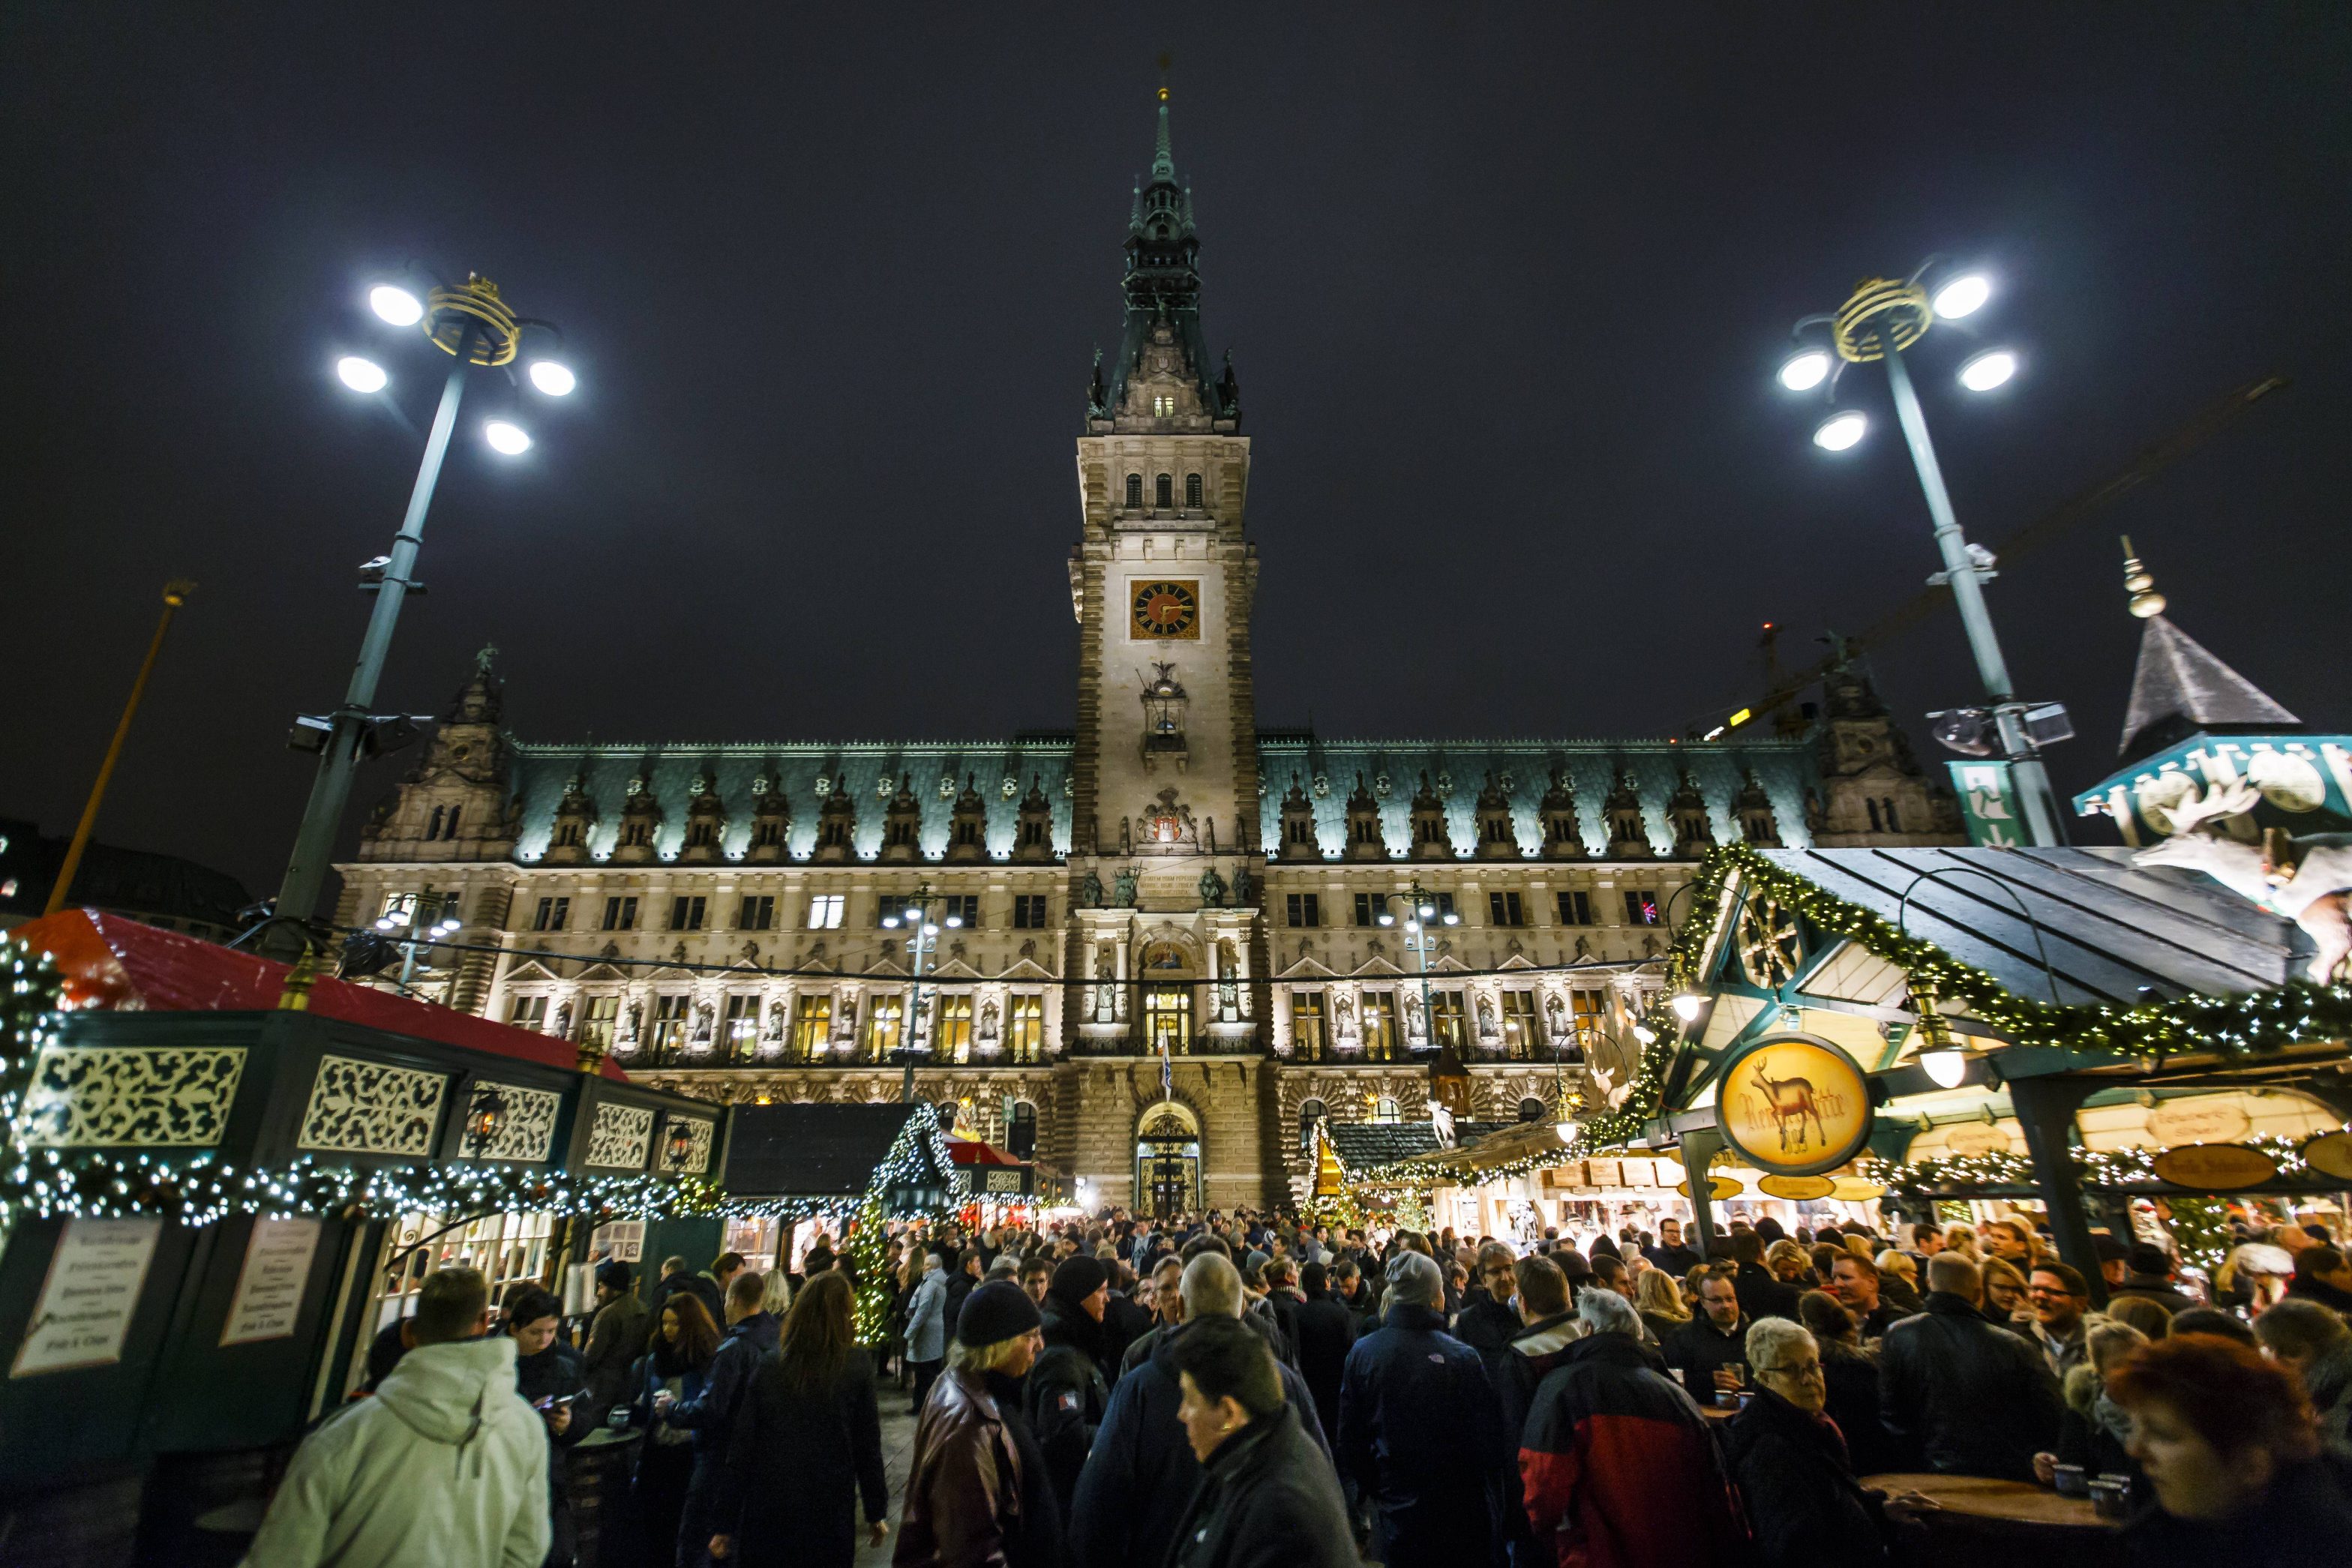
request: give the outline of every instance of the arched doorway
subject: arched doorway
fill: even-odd
[[[1200,1172],[1201,1159],[1200,1132],[1196,1117],[1188,1108],[1175,1102],[1162,1102],[1147,1108],[1139,1118],[1136,1146],[1136,1209],[1161,1218],[1202,1211]]]

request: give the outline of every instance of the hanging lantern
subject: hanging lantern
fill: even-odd
[[[692,1156],[696,1145],[688,1119],[673,1117],[669,1122],[666,1142],[666,1164],[674,1168],[683,1166]]]
[[[467,1151],[478,1155],[494,1144],[503,1124],[509,1109],[506,1098],[496,1086],[485,1084],[478,1087],[472,1096],[465,1125]]]

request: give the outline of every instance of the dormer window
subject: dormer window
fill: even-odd
[[[1155,480],[1156,506],[1162,509],[1173,508],[1173,484],[1172,476],[1164,473],[1157,476]]]
[[[1185,506],[1192,509],[1200,509],[1203,504],[1202,476],[1195,472],[1185,476]]]
[[[1125,491],[1127,507],[1130,508],[1140,508],[1142,505],[1142,479],[1140,474],[1131,474],[1126,476]]]
[[[1154,395],[1152,402],[1152,412],[1156,418],[1171,418],[1174,415],[1176,401],[1172,395]]]

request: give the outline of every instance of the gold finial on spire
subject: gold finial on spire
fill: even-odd
[[[1158,89],[1158,100],[1164,105],[1170,100],[1170,89],[1167,82],[1167,77],[1172,66],[1172,52],[1164,52],[1158,57],[1157,64],[1162,77],[1162,81]]]
[[[2125,556],[2125,586],[2129,596],[2128,606],[2131,615],[2146,620],[2161,614],[2167,606],[2166,597],[2154,591],[2154,579],[2133,551],[2133,547],[2128,536],[2123,536],[2121,541]]]

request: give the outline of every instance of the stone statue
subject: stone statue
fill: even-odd
[[[1477,1004],[1478,1029],[1481,1040],[1491,1040],[1499,1038],[1499,1030],[1494,999],[1491,996],[1480,995]]]
[[[1123,867],[1118,873],[1115,880],[1113,894],[1113,906],[1120,908],[1135,908],[1138,902],[1138,875],[1132,867]]]
[[[982,1045],[993,1045],[999,1038],[999,1007],[993,999],[983,1003],[975,1029],[975,1042]]]
[[[1080,894],[1083,905],[1089,908],[1102,908],[1104,902],[1104,888],[1100,878],[1096,871],[1090,869],[1086,872],[1080,885]]]
[[[1233,903],[1235,906],[1247,907],[1255,903],[1255,889],[1247,866],[1237,867],[1232,891]]]
[[[1200,904],[1204,907],[1215,908],[1223,906],[1227,891],[1224,882],[1214,868],[1211,867],[1203,872],[1197,883],[1197,892]]]

